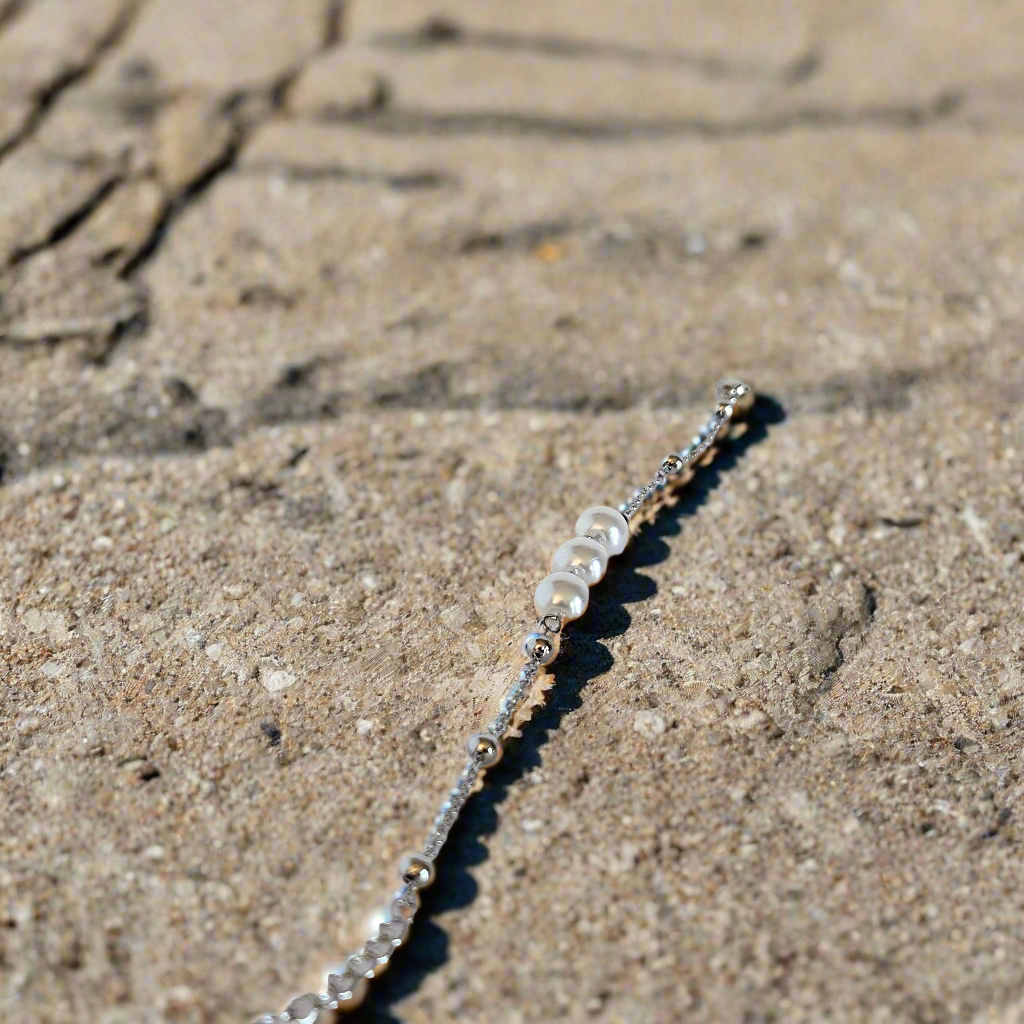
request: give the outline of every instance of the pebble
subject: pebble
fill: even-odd
[[[635,730],[647,739],[654,739],[664,733],[667,727],[665,719],[654,710],[638,711],[634,718],[633,726]]]

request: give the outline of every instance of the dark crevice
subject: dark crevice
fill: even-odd
[[[324,27],[322,49],[326,51],[335,48],[342,43],[344,35],[344,24],[345,0],[327,0],[324,18]]]
[[[12,253],[9,264],[13,266],[46,249],[55,246],[69,236],[99,208],[123,180],[119,173],[110,177],[100,183],[93,193],[85,198],[81,205],[71,211],[51,229],[50,233],[42,241],[17,249]]]
[[[149,236],[136,253],[122,268],[120,276],[125,279],[133,277],[156,255],[174,222],[192,205],[201,199],[217,180],[235,167],[240,153],[253,132],[270,117],[282,110],[286,102],[288,90],[300,73],[303,64],[289,69],[264,90],[236,93],[224,99],[222,113],[232,121],[232,134],[219,157],[206,167],[200,175],[167,201]],[[268,109],[259,116],[246,117],[247,101],[259,101],[262,96]]]
[[[122,267],[119,276],[124,279],[130,279],[147,263],[152,259],[165,239],[172,223],[192,204],[201,198],[214,181],[235,164],[243,139],[239,132],[228,143],[218,159],[206,168],[203,173],[167,202],[148,237],[129,261]]]
[[[786,84],[795,84],[808,80],[821,68],[822,58],[813,50],[801,55],[781,68],[734,60],[718,55],[679,49],[653,49],[616,42],[550,33],[521,33],[509,31],[472,29],[446,17],[433,17],[413,31],[383,33],[372,41],[380,48],[405,51],[419,51],[458,46],[492,49],[505,52],[536,54],[551,58],[570,59],[602,59],[643,66],[684,68],[700,76],[714,80],[734,79],[757,81],[777,81]]]
[[[452,136],[486,134],[517,135],[557,139],[580,139],[598,142],[693,137],[716,139],[775,135],[800,128],[822,130],[863,127],[915,130],[950,116],[962,106],[964,98],[960,92],[946,91],[923,103],[898,103],[870,106],[851,110],[811,106],[777,114],[717,121],[704,118],[608,119],[573,119],[504,111],[452,113],[437,113],[409,108],[392,107],[370,112],[322,112],[318,120],[354,123],[381,134],[399,136]]]
[[[240,175],[268,175],[282,177],[290,181],[310,182],[325,181],[344,181],[383,186],[399,191],[412,191],[459,186],[459,178],[446,172],[430,169],[400,173],[391,173],[336,164],[318,166],[279,162],[259,162],[245,165],[237,170]]]
[[[88,77],[99,65],[105,56],[121,42],[134,22],[144,0],[133,0],[123,11],[106,34],[100,39],[87,59],[79,64],[68,68],[36,95],[33,109],[20,130],[4,143],[0,144],[0,162],[15,149],[30,139],[39,129],[51,108],[67,89]]]
[[[17,17],[27,6],[26,0],[0,0],[0,33],[2,33]]]

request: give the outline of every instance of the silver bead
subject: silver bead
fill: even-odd
[[[304,994],[293,999],[289,1004],[282,1019],[288,1021],[292,1021],[298,1024],[315,1024],[320,1015],[320,1009],[316,994]]]
[[[380,973],[381,969],[386,965],[395,948],[393,943],[389,940],[377,937],[367,940],[364,946],[364,950],[374,961],[376,965],[375,972]]]
[[[414,889],[407,889],[396,895],[391,904],[390,909],[392,919],[397,919],[409,922],[415,915],[418,905],[418,899]]]
[[[524,642],[524,651],[527,656],[542,665],[550,664],[557,655],[559,647],[559,637],[557,633],[551,635],[539,632],[533,632],[528,635]]]
[[[374,975],[374,958],[364,951],[362,951],[349,957],[345,965],[345,972],[353,975],[357,978],[366,977],[371,979]]]
[[[368,982],[364,979],[360,979],[355,986],[349,993],[346,999],[339,999],[338,1004],[338,1011],[342,1013],[351,1012],[360,1006],[365,1000],[369,990]]]
[[[577,536],[585,536],[596,540],[604,546],[609,555],[621,554],[630,539],[628,524],[622,514],[615,509],[605,506],[596,506],[585,511],[577,521],[575,529]]]
[[[579,536],[562,544],[554,554],[551,566],[553,572],[572,572],[580,576],[589,586],[593,586],[602,579],[607,568],[608,554],[603,545],[592,539],[584,536]]]
[[[589,600],[589,589],[586,583],[575,574],[566,572],[555,572],[542,579],[535,592],[535,607],[538,615],[545,616],[551,612],[557,612],[566,620],[572,620],[580,617],[586,610]]]
[[[477,733],[470,737],[467,746],[469,753],[480,757],[480,763],[483,768],[491,767],[499,762],[503,753],[500,741],[497,737],[487,733]]]
[[[352,994],[360,979],[349,971],[346,966],[336,973],[332,973],[327,976],[327,991],[329,995],[339,1002],[347,1001],[352,998]]]
[[[392,918],[391,920],[382,922],[379,926],[378,933],[380,937],[389,941],[395,946],[401,943],[405,936],[408,930],[408,924],[403,918]]]
[[[718,381],[715,386],[716,398],[720,406],[731,406],[737,414],[742,415],[749,411],[753,404],[754,396],[751,388],[740,380],[731,378]]]
[[[671,454],[662,461],[661,468],[662,472],[669,476],[675,475],[681,472],[685,465],[682,459],[677,454]]]
[[[435,869],[433,861],[417,854],[410,854],[403,858],[400,865],[401,876],[405,882],[418,888],[425,888],[433,883],[435,876]]]

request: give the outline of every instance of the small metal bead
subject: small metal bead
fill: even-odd
[[[753,404],[753,393],[750,387],[738,379],[729,378],[718,381],[715,387],[716,398],[720,406],[731,406],[738,414],[742,415],[749,411]]]
[[[353,991],[359,982],[359,978],[350,972],[345,967],[334,973],[327,974],[327,993],[340,1003],[349,1000],[352,996]]]
[[[539,629],[546,633],[557,634],[561,631],[563,624],[563,619],[558,613],[549,613],[541,618],[539,624]]]
[[[404,857],[400,866],[401,877],[405,882],[418,888],[425,888],[433,883],[435,876],[435,869],[433,861],[417,854],[411,854]]]
[[[684,461],[677,455],[671,454],[664,459],[661,466],[661,471],[670,476],[678,474],[684,469]]]
[[[403,890],[401,893],[397,894],[391,904],[390,911],[393,919],[397,919],[405,921],[410,921],[415,915],[418,904],[417,898],[415,894],[415,890],[408,892]]]
[[[408,923],[404,920],[400,918],[395,918],[389,921],[385,921],[380,924],[378,930],[380,937],[389,941],[395,946],[400,945],[408,930]]]
[[[360,979],[355,986],[350,992],[345,1000],[339,999],[338,1004],[338,1008],[339,1012],[346,1013],[356,1009],[365,1001],[369,988],[368,982],[364,979]]]
[[[394,950],[394,944],[388,939],[378,937],[367,940],[364,947],[366,953],[373,957],[378,966],[377,970],[387,962]]]
[[[530,633],[524,642],[524,651],[528,657],[543,665],[550,664],[557,655],[559,647],[559,638],[557,633],[550,635],[539,632]]]
[[[483,768],[491,767],[499,762],[503,753],[500,740],[491,734],[483,733],[478,733],[471,736],[467,744],[467,748],[471,755],[478,755],[481,759],[480,763]]]
[[[349,957],[345,965],[345,969],[346,973],[351,974],[358,978],[364,977],[371,978],[374,976],[374,969],[375,965],[373,957],[366,953],[364,950]]]
[[[299,996],[291,1001],[281,1019],[285,1021],[292,1021],[298,1024],[315,1024],[320,1014],[320,1008],[315,994],[310,993]]]

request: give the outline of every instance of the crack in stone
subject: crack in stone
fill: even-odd
[[[18,16],[27,6],[26,0],[6,0],[6,2],[0,2],[0,34],[4,31],[8,25],[14,21]]]
[[[36,95],[33,109],[19,130],[4,142],[0,143],[0,162],[35,135],[42,125],[51,109],[64,92],[87,78],[96,70],[107,54],[115,49],[124,38],[137,17],[145,0],[129,0],[107,33],[101,37],[87,58],[77,65],[67,68]]]
[[[805,82],[820,70],[823,62],[820,53],[812,48],[779,68],[735,60],[722,55],[679,49],[653,49],[615,42],[551,33],[524,33],[502,30],[481,30],[468,28],[446,17],[433,17],[414,30],[378,34],[371,42],[379,48],[406,52],[460,46],[539,55],[559,59],[602,59],[642,66],[664,66],[685,68],[700,76],[713,80],[729,80],[778,81],[788,85]]]
[[[964,93],[945,89],[928,101],[871,105],[851,110],[821,106],[807,106],[771,115],[720,120],[696,117],[641,119],[615,118],[608,119],[564,118],[504,111],[445,113],[399,107],[344,113],[324,111],[313,120],[354,124],[383,135],[444,137],[484,134],[511,135],[607,141],[693,137],[712,139],[776,135],[800,128],[823,130],[864,127],[916,130],[953,115],[964,103]]]

